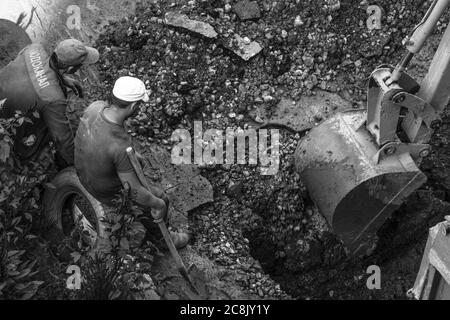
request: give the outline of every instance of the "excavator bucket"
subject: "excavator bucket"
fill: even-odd
[[[410,153],[404,151],[400,142],[397,149],[391,145],[387,148],[380,148],[374,140],[373,135],[366,129],[367,115],[366,110],[355,110],[336,115],[313,129],[309,133],[300,143],[296,151],[295,160],[297,170],[306,186],[312,199],[335,232],[343,241],[351,256],[363,255],[371,251],[376,243],[376,232],[390,214],[401,205],[406,198],[426,181],[426,177],[419,169]]]
[[[406,198],[426,181],[426,177],[415,165],[430,153],[430,146],[426,144],[441,120],[440,113],[450,102],[450,56],[447,51],[450,46],[450,27],[448,26],[432,61],[427,74],[420,85],[406,73],[406,69],[413,56],[419,52],[450,4],[450,0],[435,0],[422,20],[405,43],[406,49],[405,55],[395,68],[387,65],[380,66],[371,75],[368,86],[367,110],[355,110],[351,112],[338,114],[315,128],[299,144],[296,154],[296,167],[309,191],[311,197],[336,234],[340,237],[348,249],[350,255],[362,255],[370,252],[376,243],[376,232],[390,214],[402,204]]]

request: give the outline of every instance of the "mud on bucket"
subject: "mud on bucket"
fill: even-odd
[[[296,151],[295,158],[296,168],[307,188],[311,197],[336,234],[340,237],[349,251],[349,256],[357,256],[366,254],[373,248],[376,232],[386,219],[403,203],[406,198],[426,181],[426,177],[418,168],[411,155],[406,152],[380,156],[380,149],[366,129],[365,124],[367,117],[366,111],[357,111],[340,113],[311,130],[309,134],[301,141]]]

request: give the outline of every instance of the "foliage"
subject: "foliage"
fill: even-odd
[[[65,270],[67,261],[62,263],[60,256],[53,256],[54,250],[49,249],[51,245],[32,233],[39,231],[42,185],[49,180],[51,174],[56,173],[51,155],[47,152],[38,162],[20,163],[13,153],[14,137],[19,126],[30,121],[28,115],[19,114],[10,119],[0,119],[0,299],[64,298],[87,299],[157,299],[154,285],[149,275],[153,258],[154,247],[150,244],[144,250],[141,246],[146,230],[137,221],[142,214],[132,206],[125,191],[116,209],[107,210],[107,216],[104,222],[108,227],[110,234],[109,240],[110,250],[106,253],[95,252],[81,246],[81,236],[75,237],[77,230],[72,231],[70,238],[63,241],[63,243],[71,243],[67,247],[72,259],[71,263],[79,266],[82,273],[82,287],[80,291],[70,292],[65,287],[67,276]],[[42,253],[53,257],[41,257]],[[41,251],[35,251],[39,245]],[[36,112],[32,116],[39,117]]]
[[[20,165],[12,152],[14,136],[18,127],[27,122],[31,122],[26,114],[17,113],[12,119],[0,119],[0,299],[29,299],[34,296],[38,288],[42,285],[42,281],[35,280],[36,268],[36,261],[28,251],[20,249],[31,244],[37,237],[32,234],[33,221],[38,215],[40,195],[39,186],[47,179],[45,162],[37,163],[32,162],[26,165]]]
[[[96,300],[119,299],[145,299],[157,297],[152,279],[145,273],[150,271],[153,260],[152,245],[144,249],[140,246],[144,240],[145,228],[136,220],[141,216],[141,212],[132,206],[128,196],[128,192],[124,190],[120,203],[115,210],[111,208],[106,208],[106,219],[102,222],[108,226],[109,238],[106,246],[102,246],[103,251],[91,251],[86,254],[80,251],[72,254],[75,263],[79,264],[83,274],[82,288],[78,295],[78,299]]]

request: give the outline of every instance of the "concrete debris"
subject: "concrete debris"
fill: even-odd
[[[259,43],[255,41],[251,41],[246,37],[242,37],[236,34],[235,33],[234,37],[229,38],[229,40],[223,45],[228,49],[232,51],[244,60],[247,61],[262,51],[262,47]]]
[[[182,28],[201,35],[211,39],[215,38],[219,35],[215,30],[210,24],[204,22],[188,19],[190,18],[186,15],[174,12],[168,12],[165,16],[165,24],[170,26]]]
[[[210,24],[203,22],[189,19],[186,15],[174,12],[170,12],[165,15],[164,24],[171,26],[185,29],[208,38],[213,39],[218,38],[218,34]],[[233,35],[225,39],[222,44],[226,49],[230,50],[243,59],[247,61],[259,53],[262,49],[259,43],[252,41],[247,37],[242,37],[236,34]],[[158,22],[156,18],[153,22]]]
[[[256,1],[252,1],[244,0],[243,1],[239,1],[233,8],[234,12],[238,15],[239,19],[244,21],[247,20],[257,19],[261,17],[261,12],[259,7]]]

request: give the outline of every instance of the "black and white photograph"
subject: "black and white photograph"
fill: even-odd
[[[21,300],[54,301],[149,301],[143,309],[161,309],[168,318],[281,318],[281,311],[302,309],[313,301],[358,300],[450,300],[450,0],[0,0],[0,299],[5,303]]]

